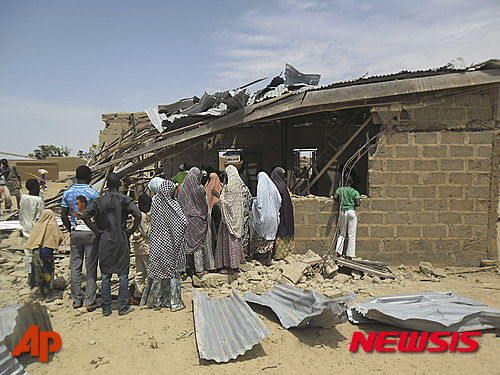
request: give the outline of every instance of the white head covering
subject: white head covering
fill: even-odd
[[[252,210],[252,222],[255,230],[259,236],[268,240],[275,240],[280,220],[279,212],[282,200],[279,192],[276,186],[265,172],[258,173],[257,198],[253,203]]]
[[[149,183],[148,186],[153,195],[156,195],[158,192],[159,187],[160,187],[165,180],[162,178],[158,177],[154,177]]]
[[[222,213],[222,220],[227,226],[230,233],[237,238],[242,238],[244,230],[243,226],[244,222],[243,213],[243,194],[242,183],[237,170],[233,165],[229,165],[226,169],[228,183],[223,188],[220,197],[220,206]]]

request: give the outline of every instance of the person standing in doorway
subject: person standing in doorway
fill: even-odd
[[[76,217],[75,215],[79,210],[77,201],[83,200],[82,196],[86,198],[86,203],[90,204],[93,200],[99,196],[98,192],[89,186],[91,178],[91,171],[89,167],[83,165],[76,168],[76,176],[77,182],[63,194],[62,205],[61,218],[65,227],[70,233],[70,244],[71,248],[70,257],[71,294],[74,308],[81,308],[84,301],[88,311],[94,311],[96,307],[97,252],[97,240],[94,234],[85,224],[81,219],[80,213]],[[84,259],[86,266],[86,279],[85,298],[84,298],[81,285],[82,268]],[[71,221],[68,219],[71,211]]]
[[[82,219],[98,238],[98,255],[102,278],[102,286],[101,290],[102,300],[102,312],[104,316],[110,316],[112,311],[111,280],[112,274],[118,274],[119,280],[118,309],[119,315],[125,315],[132,311],[128,304],[129,300],[128,279],[130,264],[130,249],[129,236],[136,232],[141,222],[141,212],[132,198],[123,194],[119,193],[120,179],[116,173],[110,173],[107,179],[108,192],[103,196],[95,198],[82,215]],[[133,216],[134,222],[132,229],[127,229],[127,220],[129,215]],[[95,219],[95,225],[90,219]]]
[[[360,193],[352,187],[353,178],[349,175],[344,187],[338,187],[334,195],[334,200],[339,201],[340,213],[340,229],[335,252],[335,256],[338,257],[342,256],[346,234],[348,234],[348,244],[346,254],[346,258],[350,260],[355,257],[355,247],[357,224],[357,218],[356,207],[360,206]]]

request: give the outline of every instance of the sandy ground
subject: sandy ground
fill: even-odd
[[[53,328],[62,337],[62,349],[47,363],[32,363],[25,368],[29,374],[131,374],[154,373],[219,374],[337,374],[442,374],[500,374],[500,338],[495,337],[495,332],[485,332],[478,338],[479,350],[471,353],[451,352],[437,353],[430,352],[416,353],[384,353],[348,352],[353,332],[388,331],[402,331],[396,327],[380,324],[358,326],[346,322],[331,328],[283,329],[272,311],[264,307],[257,307],[253,309],[272,333],[244,355],[223,365],[199,359],[194,331],[191,282],[184,282],[183,297],[187,309],[173,313],[166,309],[157,312],[140,307],[127,316],[119,317],[115,305],[112,316],[103,317],[100,309],[90,313],[83,309],[73,310],[68,290],[63,292],[63,298],[52,303],[41,303],[48,308]],[[358,279],[346,275],[336,276],[326,283],[317,277],[312,277],[298,285],[304,288],[310,288],[319,292],[338,291],[343,294],[360,293],[358,301],[377,296],[430,291],[451,291],[500,309],[500,275],[495,271],[453,275],[442,278],[427,277],[418,272],[418,267],[408,265],[394,268],[399,280],[380,282],[369,277]],[[26,288],[26,281],[20,274],[22,254],[0,250],[0,307],[35,300],[36,296]],[[234,286],[242,295],[246,290],[268,290],[279,278],[276,267],[264,274],[262,282],[251,287],[243,271],[235,282],[215,288],[201,288],[205,292],[215,298],[225,297]],[[55,276],[68,278],[69,254],[59,254]],[[15,242],[14,235],[1,243]],[[251,271],[262,270],[257,265]],[[446,269],[448,273],[457,269]]]

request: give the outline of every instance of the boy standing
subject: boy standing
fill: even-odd
[[[335,252],[335,257],[340,257],[342,254],[347,229],[349,239],[346,254],[346,258],[350,260],[355,256],[355,247],[357,223],[357,218],[356,207],[360,206],[360,192],[351,187],[353,179],[350,175],[347,180],[346,186],[337,188],[337,189],[334,195],[334,200],[339,201],[340,211],[341,209],[340,218],[340,230]]]
[[[133,246],[135,257],[135,265],[136,269],[135,284],[133,303],[135,304],[139,304],[144,288],[148,274],[149,254],[149,240],[151,229],[150,220],[150,213],[152,200],[150,196],[146,194],[143,194],[138,197],[139,208],[141,212],[141,222],[137,230],[135,231],[130,240]]]
[[[111,313],[111,279],[113,272],[119,275],[119,292],[118,299],[119,315],[125,315],[132,311],[128,306],[128,276],[130,264],[130,246],[128,236],[136,231],[141,221],[141,214],[133,199],[119,192],[120,180],[117,174],[110,173],[107,180],[108,193],[93,200],[82,215],[82,219],[98,238],[98,254],[102,277],[102,286],[101,290],[103,315],[108,317]],[[134,218],[134,223],[132,229],[126,229],[127,219],[130,213]],[[90,219],[95,219],[95,225]]]
[[[81,276],[84,257],[85,258],[86,268],[86,277],[85,302],[88,311],[94,311],[96,307],[97,252],[97,241],[95,235],[75,213],[79,210],[77,203],[77,198],[83,196],[89,204],[100,194],[89,186],[91,179],[91,171],[89,167],[83,165],[76,168],[76,176],[77,182],[63,194],[62,205],[61,218],[66,229],[71,233],[70,238],[71,251],[70,256],[71,293],[74,308],[79,308],[82,306],[83,296],[81,285]],[[71,224],[69,218],[70,210],[71,208]]]
[[[39,220],[44,209],[44,201],[39,196],[40,191],[38,181],[35,179],[29,179],[26,183],[26,188],[30,194],[23,194],[20,201],[19,216],[20,225],[22,226],[23,240],[25,242],[27,241],[35,224]],[[31,267],[33,256],[33,249],[25,249],[25,271],[29,274],[31,274]]]

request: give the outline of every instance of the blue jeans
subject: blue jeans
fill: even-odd
[[[102,311],[104,315],[110,314],[112,310],[111,281],[112,274],[102,274],[102,285],[101,289],[102,303]],[[120,314],[126,312],[128,304],[129,299],[128,280],[128,274],[119,274],[119,283],[118,306],[118,311]]]

